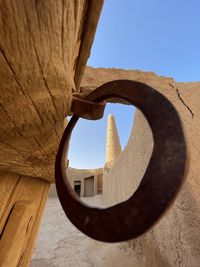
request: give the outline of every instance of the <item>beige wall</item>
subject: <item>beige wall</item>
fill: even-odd
[[[83,197],[85,196],[84,192],[85,184],[85,178],[87,178],[93,176],[94,178],[94,195],[98,194],[99,192],[103,190],[99,190],[102,189],[102,177],[103,169],[101,168],[91,170],[87,169],[80,169],[70,168],[70,166],[67,170],[67,177],[73,189],[74,187],[74,182],[77,181],[81,181],[81,189],[80,196]],[[52,184],[51,187],[49,194],[49,197],[57,197],[57,193],[56,191],[55,184]]]
[[[200,108],[200,83],[176,83],[173,81],[169,82],[169,79],[159,77],[149,80],[147,75],[146,82],[152,85],[169,98],[176,107],[179,112],[184,124],[187,141],[190,152],[190,159],[188,176],[181,191],[172,207],[154,228],[138,239],[123,243],[122,248],[135,256],[135,262],[136,266],[157,266],[161,267],[170,266],[199,266],[200,258],[200,236],[199,232],[200,228]],[[104,176],[103,185],[103,196],[104,204],[108,206],[126,199],[134,192],[140,182],[149,160],[153,145],[152,134],[146,121],[141,112],[137,111],[135,117],[134,124],[131,136],[127,146],[122,153],[111,171]]]
[[[137,111],[134,120],[134,126],[132,130],[130,138],[127,145],[120,155],[113,167],[110,171],[104,171],[103,184],[103,201],[105,205],[111,205],[116,203],[127,199],[137,187],[142,176],[145,170],[145,168],[148,162],[153,145],[152,141],[153,141],[151,132],[146,121],[143,116],[141,112]],[[138,146],[141,146],[139,152],[138,150]]]

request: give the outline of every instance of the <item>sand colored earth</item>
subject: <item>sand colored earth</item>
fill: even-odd
[[[76,229],[66,217],[60,205],[58,198],[54,197],[48,199],[39,234],[33,257],[31,263],[30,267],[93,267],[108,266],[120,267],[123,265],[127,267],[135,265],[136,261],[128,250],[124,251],[122,243],[110,244],[96,241],[89,238]],[[89,204],[97,206],[101,206],[101,195],[97,196],[83,199]]]

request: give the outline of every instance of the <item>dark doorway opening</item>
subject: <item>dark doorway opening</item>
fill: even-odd
[[[77,194],[79,197],[81,193],[81,181],[74,181],[74,190]]]
[[[98,174],[97,177],[97,192],[98,194],[102,194],[103,188],[103,174]]]

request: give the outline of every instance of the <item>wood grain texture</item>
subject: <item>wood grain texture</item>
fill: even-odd
[[[18,203],[24,201],[34,203],[34,208],[28,208],[26,212],[28,215],[30,211],[36,215],[33,218],[32,224],[32,228],[28,237],[25,244],[23,238],[23,232],[20,231],[20,225],[20,221],[15,220],[15,229],[17,230],[19,226],[19,233],[14,237],[11,233],[13,228],[10,229],[10,234],[12,237],[10,248],[8,252],[9,257],[6,258],[9,260],[13,258],[18,259],[19,253],[16,249],[10,250],[15,244],[13,243],[17,242],[18,246],[22,245],[23,247],[22,252],[20,249],[20,255],[21,259],[20,262],[21,266],[28,266],[32,253],[37,235],[38,230],[40,223],[41,218],[48,195],[50,185],[51,184],[41,179],[15,175],[16,174],[7,174],[9,173],[0,175],[0,204],[1,202],[0,211],[0,233],[4,233],[3,231],[6,224],[7,219],[9,218],[8,223],[13,223],[9,221],[10,219],[9,215],[13,207]],[[23,215],[22,225],[26,224],[26,217],[27,216]],[[0,266],[4,266],[2,262],[7,263],[4,257],[4,261],[1,262]],[[7,242],[9,241],[9,238],[6,238]],[[11,264],[6,266],[12,266]],[[1,246],[1,240],[0,243]]]
[[[39,177],[50,181],[54,181],[54,161],[59,141],[63,131],[63,122],[70,109],[72,92],[77,90],[75,84],[80,80],[88,58],[103,1],[93,1],[85,0],[73,1],[69,0],[57,1],[52,0],[48,1],[24,0],[13,1],[9,0],[0,0],[0,86],[1,90],[0,105],[0,171],[7,171],[33,177]]]
[[[77,61],[76,67],[75,80],[76,85],[78,92],[80,86],[82,77],[84,72],[87,61],[90,54],[90,50],[93,42],[96,30],[96,26],[98,22],[100,16],[104,1],[101,0],[95,1],[92,0],[88,2],[88,10],[86,18],[85,26],[83,31],[82,36],[80,51]]]
[[[41,221],[48,196],[50,185],[49,183],[40,183],[40,179],[39,178],[39,182],[37,178],[37,180],[38,186],[42,186],[42,192],[40,195],[39,200],[39,204],[36,210],[37,210],[37,212],[31,233],[29,237],[28,243],[27,245],[24,253],[19,266],[24,267],[29,266],[31,258],[35,244],[37,237]]]
[[[32,224],[34,219],[35,211],[35,206],[33,201],[17,201],[13,207],[9,215],[9,217],[2,234],[0,241],[0,267],[15,267],[17,266],[23,252],[27,244],[28,239],[32,229]]]
[[[28,267],[39,227],[40,222],[48,194],[50,183],[54,181],[54,160],[65,123],[65,118],[70,111],[72,95],[72,91],[76,91],[76,81],[80,80],[89,54],[103,1],[77,0],[62,0],[57,1],[51,0],[0,0],[0,88],[1,92],[0,101],[0,233],[7,229],[1,243],[6,244],[0,258],[0,266],[15,266]],[[26,209],[20,206],[20,209],[14,210],[14,218],[22,213],[27,214],[32,211],[36,214],[33,219],[31,231],[27,241],[23,243],[23,229],[27,216],[23,215],[23,220],[16,220],[16,232],[12,239],[5,237],[13,232],[13,217],[8,217],[11,211],[19,201],[30,201],[35,203],[35,208]]]

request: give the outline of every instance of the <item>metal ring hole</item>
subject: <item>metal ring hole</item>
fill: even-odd
[[[137,189],[143,177],[151,155],[153,147],[153,139],[152,132],[144,115],[138,109],[135,117],[136,108],[132,105],[114,104],[107,103],[104,116],[101,120],[95,121],[84,120],[80,118],[74,129],[70,139],[68,155],[69,165],[67,170],[67,177],[71,187],[81,199],[85,203],[90,206],[106,208],[127,200]],[[112,140],[112,135],[118,134],[119,140]],[[119,141],[121,146],[121,152],[118,151]],[[108,144],[110,138],[112,143]],[[110,158],[112,162],[107,162]],[[134,167],[132,162],[135,162]],[[109,129],[113,127],[116,129]],[[113,116],[108,115],[113,114]]]

